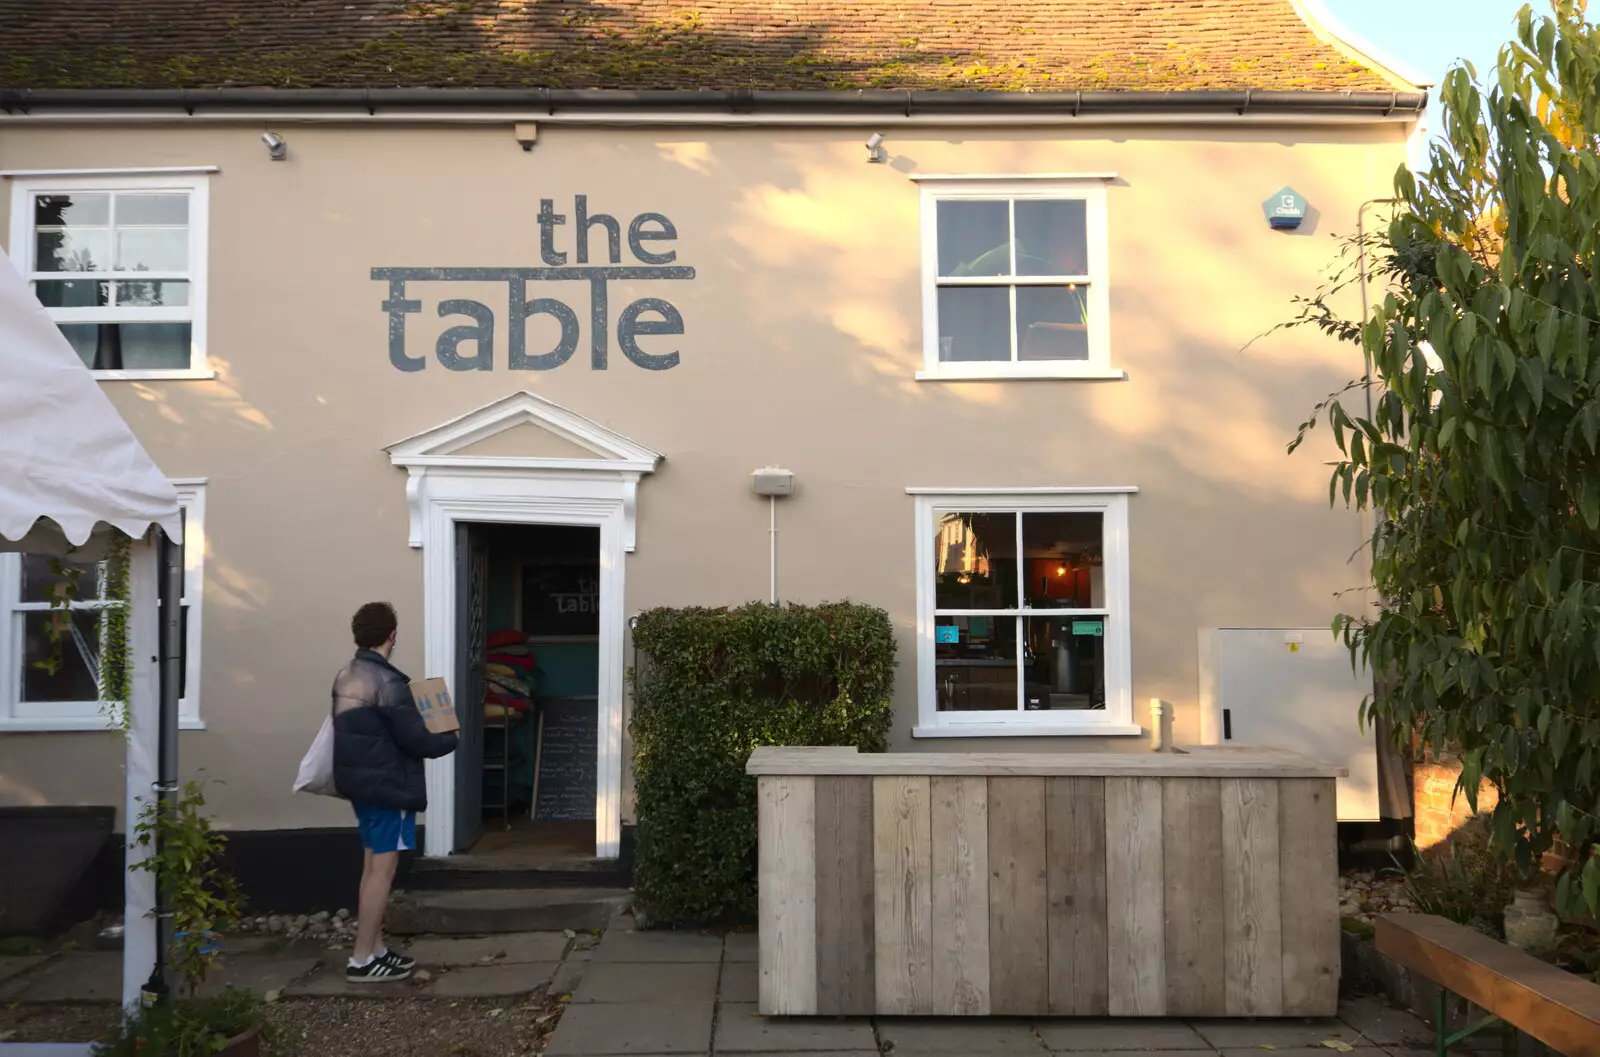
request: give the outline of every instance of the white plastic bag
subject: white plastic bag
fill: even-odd
[[[312,794],[337,797],[333,775],[334,735],[331,714],[325,720],[300,764],[298,776],[293,786],[293,792],[307,792]]]

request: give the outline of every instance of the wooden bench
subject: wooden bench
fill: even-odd
[[[1376,950],[1434,982],[1440,986],[1434,1017],[1437,1055],[1443,1056],[1450,1045],[1480,1030],[1497,1024],[1510,1025],[1567,1057],[1600,1057],[1600,986],[1471,929],[1437,916],[1417,914],[1380,915],[1375,924]],[[1458,995],[1490,1014],[1487,1020],[1449,1034],[1445,1026],[1446,1000],[1450,994]]]

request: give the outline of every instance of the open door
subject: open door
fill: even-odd
[[[477,527],[466,523],[455,524],[457,605],[455,679],[457,719],[460,725],[458,747],[455,754],[455,828],[452,852],[466,851],[478,840],[482,825],[482,776],[484,757],[484,664],[486,640],[486,599],[488,572],[488,549]]]

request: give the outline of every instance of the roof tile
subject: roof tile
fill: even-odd
[[[134,0],[0,0],[0,88],[343,87],[759,88],[782,89],[930,88],[1064,91],[1194,89],[1391,90],[1382,74],[1351,61],[1312,32],[1286,0],[698,0]]]

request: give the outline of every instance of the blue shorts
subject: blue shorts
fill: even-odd
[[[412,811],[352,803],[357,818],[360,837],[364,848],[376,854],[391,853],[404,850],[414,850],[416,846],[416,813]]]

